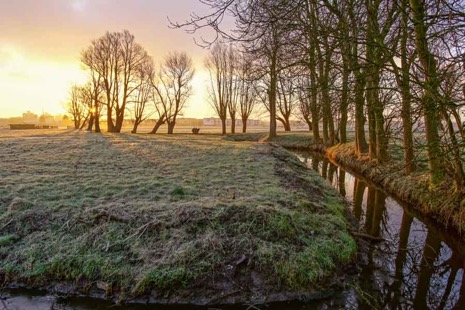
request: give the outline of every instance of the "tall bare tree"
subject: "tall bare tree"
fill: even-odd
[[[228,46],[218,41],[212,48],[205,61],[205,65],[209,73],[210,83],[208,86],[209,100],[210,104],[220,119],[222,124],[222,135],[226,135],[226,123],[228,112],[228,105],[230,98],[230,92],[232,79],[230,69],[231,66],[229,57]]]
[[[108,32],[100,38],[92,41],[90,46],[82,54],[82,63],[102,79],[102,85],[105,98],[105,104],[107,112],[107,124],[109,132],[120,132],[122,127],[129,98],[139,84],[137,72],[139,67],[144,65],[152,60],[142,46],[135,42],[135,37],[125,29],[123,32]]]
[[[242,132],[245,133],[247,132],[247,125],[248,121],[254,110],[255,106],[257,102],[257,91],[256,86],[257,82],[254,77],[253,70],[253,63],[250,57],[248,57],[244,52],[238,60],[239,65],[237,69],[238,85],[238,90],[239,112],[241,118],[242,124]]]
[[[81,88],[76,85],[72,85],[69,92],[69,100],[67,104],[67,108],[68,112],[71,116],[74,123],[75,129],[80,129],[83,124],[85,125],[86,119],[87,107],[82,103]]]
[[[132,107],[133,111],[134,124],[131,133],[137,133],[138,126],[149,117],[154,113],[152,111],[148,111],[147,106],[148,103],[153,100],[153,87],[152,82],[154,78],[154,68],[152,62],[148,62],[138,68],[137,67],[139,83],[136,88],[131,97],[133,105]]]
[[[161,106],[162,114],[168,125],[168,134],[173,134],[177,118],[185,106],[192,92],[191,82],[195,72],[191,58],[185,52],[173,52],[166,57],[159,71],[153,86],[155,88],[157,99]]]

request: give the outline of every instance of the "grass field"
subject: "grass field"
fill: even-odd
[[[192,135],[186,134],[164,135],[98,134],[68,130],[44,130],[18,131],[0,130],[0,281],[7,285],[19,282],[38,287],[58,282],[67,282],[85,292],[94,288],[104,289],[108,295],[116,294],[122,299],[151,294],[161,302],[218,301],[244,301],[259,297],[268,298],[274,294],[284,292],[299,293],[311,292],[327,286],[337,268],[350,261],[355,251],[355,244],[349,234],[343,213],[345,207],[331,188],[284,149],[268,143],[226,141],[219,135]]]

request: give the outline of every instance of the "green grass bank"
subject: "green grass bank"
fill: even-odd
[[[5,287],[17,285],[124,300],[138,298],[158,303],[181,303],[210,304],[244,302],[263,303],[278,300],[321,297],[324,291],[337,282],[335,273],[353,258],[356,248],[344,217],[345,207],[334,190],[283,148],[267,143],[225,141],[218,135],[160,135],[98,134],[74,131],[35,131],[15,133],[1,131],[0,136],[0,283]]]

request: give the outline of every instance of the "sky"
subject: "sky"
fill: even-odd
[[[23,112],[30,111],[41,115],[42,111],[54,114],[64,114],[70,87],[74,83],[81,84],[85,82],[87,76],[80,62],[80,52],[89,46],[91,40],[99,37],[107,31],[120,31],[126,29],[135,35],[137,42],[143,46],[158,64],[169,51],[185,51],[193,58],[197,73],[193,82],[193,95],[187,108],[184,113],[183,117],[210,117],[214,114],[205,99],[206,93],[205,87],[208,76],[202,67],[206,55],[208,51],[196,45],[193,38],[199,39],[202,35],[208,37],[209,33],[191,35],[180,29],[170,29],[168,19],[181,22],[187,19],[192,12],[203,13],[206,8],[196,0],[22,0],[8,1],[0,0],[0,117],[20,116]]]

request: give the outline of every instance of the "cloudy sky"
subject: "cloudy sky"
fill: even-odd
[[[188,52],[194,60],[198,73],[194,81],[194,95],[185,115],[192,117],[203,117],[213,115],[204,100],[206,75],[202,68],[203,60],[207,52],[193,42],[193,36],[178,29],[169,29],[168,17],[175,21],[184,21],[191,12],[205,12],[205,8],[196,0],[26,0],[5,1],[1,0],[0,8],[0,117],[17,116],[28,110],[38,113],[45,111],[54,114],[63,113],[71,83],[83,83],[87,75],[82,71],[79,59],[81,51],[88,46],[91,40],[100,36],[107,31],[118,31],[126,29],[135,35],[136,39],[154,58],[155,62],[160,62],[166,53],[176,50]]]

